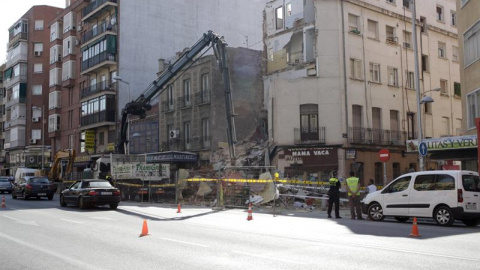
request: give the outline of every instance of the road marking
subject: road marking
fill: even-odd
[[[4,215],[2,215],[6,218],[16,221],[16,222],[21,224],[35,226],[40,226],[34,221],[24,221],[17,219],[15,219],[15,218]]]
[[[61,220],[63,221],[75,223],[80,224],[84,224],[84,222],[75,221],[71,220],[65,219],[62,218]]]
[[[75,265],[82,269],[90,269],[95,270],[102,269],[98,266],[95,266],[73,258],[72,257],[68,257],[65,253],[58,253],[54,251],[48,250],[47,248],[38,246],[38,244],[37,243],[33,244],[26,242],[8,235],[4,234],[0,232],[0,236],[18,244],[22,245],[34,250],[38,251],[38,252],[47,254],[57,258],[61,260],[59,261],[64,261],[65,263]]]
[[[116,221],[116,220],[111,218],[105,217],[88,217],[92,219],[105,220],[112,221]]]
[[[247,253],[238,251],[233,251],[231,252],[243,255],[255,257],[259,258],[272,260],[281,261],[289,263],[291,263],[303,265],[307,265],[307,263],[300,262],[296,261],[281,259],[267,256],[256,254]]]
[[[185,244],[197,246],[208,248],[211,246],[201,244],[193,243],[194,242],[189,242],[178,240],[167,238],[161,238],[159,239],[175,242]]]

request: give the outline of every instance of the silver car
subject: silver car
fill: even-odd
[[[0,193],[12,193],[12,185],[10,181],[9,177],[0,177]]]

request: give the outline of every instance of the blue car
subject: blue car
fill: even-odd
[[[12,193],[12,184],[9,178],[10,177],[0,177],[0,193]]]
[[[12,194],[12,199],[17,199],[17,197],[23,197],[24,200],[33,197],[37,198],[46,197],[50,200],[52,200],[54,195],[55,187],[50,181],[47,177],[39,177],[25,176],[18,181],[14,183]]]

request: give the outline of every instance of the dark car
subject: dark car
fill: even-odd
[[[3,193],[12,193],[12,185],[10,180],[9,177],[0,177],[0,192]]]
[[[17,200],[17,197],[23,197],[25,200],[31,197],[41,198],[42,197],[46,197],[50,200],[52,200],[54,196],[54,186],[47,177],[41,177],[25,176],[18,181],[13,184],[12,198]]]
[[[65,206],[68,204],[72,204],[76,205],[80,208],[86,208],[90,206],[96,206],[109,205],[111,209],[116,209],[121,199],[121,195],[119,190],[111,185],[109,181],[101,179],[85,179],[76,182],[60,193],[60,205]]]

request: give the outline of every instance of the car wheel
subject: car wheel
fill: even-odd
[[[397,217],[393,217],[399,222],[403,222],[402,223],[407,221],[411,218],[409,217],[399,216],[395,216]]]
[[[79,199],[78,206],[80,209],[84,209],[86,208],[83,197],[80,197]]]
[[[443,226],[450,226],[454,223],[454,219],[453,214],[450,208],[446,206],[439,206],[441,207],[437,207],[434,211],[433,217],[437,224]]]
[[[467,220],[462,220],[462,221],[466,226],[471,227],[476,227],[479,223],[480,220],[476,219],[465,219]]]
[[[370,219],[374,221],[380,221],[384,219],[385,217],[383,214],[383,210],[379,203],[374,203],[368,207],[368,213],[367,213]]]
[[[118,203],[112,203],[114,204],[110,204],[110,209],[114,210],[117,209],[118,205]]]
[[[48,200],[53,200],[53,195],[50,195],[46,198],[48,198]]]
[[[62,195],[60,195],[60,206],[64,207],[68,205],[65,203],[65,201],[64,196]]]

